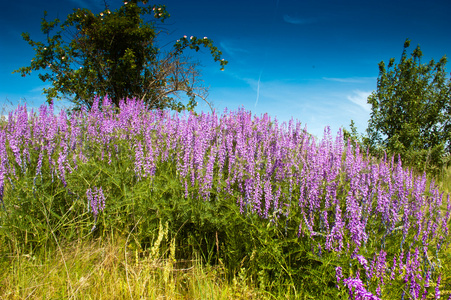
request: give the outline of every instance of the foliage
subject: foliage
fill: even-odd
[[[379,65],[379,74],[377,86],[377,91],[372,93],[368,99],[368,103],[372,105],[372,110],[367,131],[369,145],[375,155],[387,150],[389,155],[400,154],[403,161],[406,165],[410,165],[419,169],[440,170],[448,161],[451,149],[450,139],[451,135],[450,110],[451,106],[451,80],[446,78],[445,66],[448,59],[444,55],[437,63],[433,60],[426,64],[420,63],[423,54],[419,46],[413,51],[410,58],[407,57],[406,51],[410,44],[410,40],[406,40],[400,62],[395,65],[395,59],[391,58],[387,67],[383,60]]]
[[[353,145],[357,143],[358,143],[361,149],[365,149],[367,146],[368,142],[367,137],[361,134],[359,134],[356,126],[354,120],[351,120],[348,131],[346,128],[341,129],[343,130],[343,139],[345,144],[348,145],[349,142]]]
[[[322,140],[316,140],[302,129],[300,122],[279,123],[268,116],[254,117],[243,109],[222,114],[171,114],[167,111],[151,110],[140,100],[121,101],[117,111],[108,98],[96,98],[90,111],[82,110],[68,117],[63,111],[56,117],[52,108],[40,107],[39,116],[21,107],[9,115],[8,122],[0,130],[0,186],[2,205],[0,212],[0,242],[16,253],[34,253],[54,242],[113,236],[126,237],[128,247],[139,257],[154,257],[158,254],[169,256],[168,265],[199,259],[207,266],[224,266],[230,280],[238,278],[252,283],[268,293],[303,299],[338,299],[355,298],[388,299],[432,297],[441,291],[447,298],[451,282],[446,272],[450,264],[446,248],[450,241],[449,230],[451,203],[425,175],[420,177],[389,156],[377,162],[361,152],[358,144],[344,144],[341,132],[333,139],[327,127]]]
[[[55,98],[59,99],[66,97],[78,106],[85,105],[90,109],[94,96],[108,96],[117,107],[121,99],[138,98],[149,104],[151,108],[170,108],[179,111],[186,108],[191,109],[196,105],[196,96],[206,100],[206,91],[199,83],[198,63],[192,62],[182,54],[187,48],[199,51],[202,46],[209,49],[214,60],[220,62],[222,71],[227,62],[221,56],[221,52],[215,47],[210,39],[184,36],[175,42],[171,50],[165,53],[157,46],[156,39],[163,31],[158,29],[156,25],[158,21],[163,22],[170,16],[164,5],[148,5],[146,0],[134,0],[127,2],[115,11],[109,11],[107,4],[104,11],[96,14],[87,9],[75,9],[60,26],[59,18],[50,22],[46,20],[46,11],[41,23],[41,30],[47,37],[46,42],[37,42],[31,39],[29,33],[22,33],[23,38],[37,51],[29,66],[13,71],[25,76],[35,70],[45,70],[39,76],[42,81],[51,83],[52,87],[44,89],[48,102]],[[188,105],[170,97],[178,92],[185,92],[190,99]],[[153,21],[146,22],[141,18],[147,15],[153,17]],[[61,30],[52,36],[50,33],[59,25]],[[141,1],[145,6],[140,6]]]

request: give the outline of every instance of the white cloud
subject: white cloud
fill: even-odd
[[[308,24],[313,23],[317,20],[313,18],[307,18],[293,17],[288,15],[284,15],[283,18],[285,22],[292,24],[298,25],[303,24]]]
[[[43,94],[43,89],[45,88],[49,88],[52,86],[49,84],[45,84],[47,85],[42,85],[32,88],[34,89],[29,90],[29,92],[35,94],[40,95],[38,94]]]
[[[373,92],[369,91],[354,90],[353,93],[353,94],[347,96],[347,99],[360,107],[366,111],[369,112],[371,111],[371,105],[367,103],[367,100],[368,96]]]
[[[223,49],[225,53],[232,57],[240,53],[244,53],[246,54],[250,52],[246,49],[234,46],[232,42],[228,41],[223,41],[221,42],[220,43],[220,48],[222,51]]]
[[[357,77],[341,78],[337,78],[323,77],[322,79],[329,81],[339,82],[344,83],[362,83],[370,81],[374,81],[378,78],[374,77]]]

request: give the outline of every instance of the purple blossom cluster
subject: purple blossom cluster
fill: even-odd
[[[92,210],[92,212],[95,218],[96,218],[99,212],[99,211],[103,211],[105,208],[105,196],[104,196],[102,188],[93,187],[93,189],[89,188],[87,189],[86,193],[88,201]]]
[[[10,114],[7,126],[0,130],[0,192],[4,185],[5,179],[25,171],[30,163],[30,149],[39,152],[35,176],[41,172],[43,162],[47,158],[49,168],[64,184],[67,173],[76,170],[78,161],[86,162],[91,159],[112,160],[120,150],[116,143],[120,140],[128,143],[129,158],[134,161],[134,170],[138,178],[152,179],[159,163],[169,161],[175,164],[178,176],[185,187],[185,197],[199,197],[206,201],[214,201],[214,195],[220,194],[235,200],[242,213],[252,213],[276,223],[277,219],[297,214],[299,221],[299,238],[308,238],[323,251],[336,252],[348,256],[363,271],[367,282],[377,281],[374,297],[358,276],[336,281],[350,289],[356,299],[380,299],[385,284],[403,274],[409,294],[417,300],[427,292],[432,273],[437,271],[436,258],[431,257],[430,245],[437,245],[437,254],[447,238],[451,207],[449,195],[446,202],[433,181],[428,183],[426,175],[416,176],[413,171],[402,167],[401,161],[386,157],[379,161],[370,157],[356,145],[344,144],[341,130],[333,140],[329,127],[325,129],[323,138],[318,140],[307,133],[300,123],[293,120],[282,124],[265,114],[258,118],[242,108],[235,111],[225,110],[223,114],[172,114],[168,111],[152,111],[141,101],[130,99],[121,102],[116,110],[106,96],[100,106],[100,99],[96,98],[91,110],[72,114],[69,120],[64,111],[55,117],[52,107],[41,106],[38,116],[32,112],[29,118],[25,106]],[[94,216],[106,206],[102,189],[88,189],[87,194]],[[401,236],[399,258],[384,250],[391,236]],[[366,246],[371,236],[380,238],[378,247],[368,254]],[[102,145],[100,154],[93,151],[88,146],[93,143]],[[440,208],[447,205],[446,213]],[[387,267],[392,259],[392,268]]]
[[[98,188],[97,187],[93,187],[93,189],[89,188],[87,189],[86,193],[88,201],[88,206],[90,206],[92,213],[94,217],[94,222],[95,224],[97,220],[97,218],[99,211],[103,211],[105,208],[105,201],[106,199],[103,192],[102,187]],[[91,231],[92,231],[97,227],[94,223],[94,225]]]
[[[364,286],[364,285],[358,276],[355,278],[348,278],[343,280],[344,285],[348,287],[350,299],[353,300],[380,300],[380,298],[367,291]]]

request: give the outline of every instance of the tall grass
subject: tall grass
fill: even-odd
[[[307,133],[298,122],[279,123],[268,116],[254,117],[243,109],[222,114],[171,114],[167,111],[150,111],[142,102],[131,99],[115,108],[106,97],[101,106],[98,98],[90,111],[80,111],[68,116],[63,110],[55,117],[52,107],[42,106],[38,112],[29,114],[25,106],[19,106],[0,127],[0,170],[1,220],[0,237],[3,261],[10,270],[18,269],[23,279],[34,256],[47,269],[46,260],[60,266],[57,271],[61,283],[57,291],[64,297],[81,297],[83,293],[105,297],[108,289],[86,290],[80,282],[101,275],[112,282],[94,281],[111,285],[115,282],[114,297],[156,297],[163,294],[170,298],[197,297],[194,293],[211,290],[212,294],[200,298],[222,298],[222,290],[255,297],[281,297],[305,299],[435,299],[451,296],[449,237],[450,200],[426,174],[416,174],[389,156],[379,161],[362,152],[357,145],[344,145],[341,132],[333,139],[327,127],[322,140],[317,140]],[[102,272],[104,253],[90,263],[89,254],[95,247],[113,252],[121,250],[119,262]],[[24,282],[11,271],[2,280],[10,287],[3,291],[16,297],[25,297]],[[85,271],[74,262],[86,260],[95,270]],[[197,274],[189,280],[180,279],[193,273]],[[206,271],[213,276],[200,280]],[[191,286],[193,282],[204,286],[198,289]],[[67,252],[84,254],[76,258]]]
[[[4,257],[2,263],[2,273],[0,277],[0,299],[143,299],[262,299],[267,298],[264,294],[251,289],[249,283],[237,277],[234,282],[225,282],[224,267],[219,265],[206,267],[202,265],[200,259],[189,261],[171,262],[169,254],[153,258],[149,256],[143,257],[128,247],[124,239],[115,240],[109,238],[106,240],[80,241],[64,246],[63,252],[46,250],[31,254],[18,254]]]

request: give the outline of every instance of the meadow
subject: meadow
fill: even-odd
[[[327,127],[321,140],[311,136],[297,120],[281,123],[267,115],[255,116],[242,108],[217,114],[176,113],[152,110],[139,100],[129,99],[115,108],[109,100],[96,98],[91,110],[55,114],[52,106],[42,106],[35,113],[20,105],[1,123],[0,132],[0,280],[0,297],[8,299],[69,298],[230,299],[451,299],[451,257],[449,232],[451,203],[448,193],[449,176],[435,177],[404,167],[397,157],[372,157],[356,143],[344,142],[341,130],[334,137]]]

